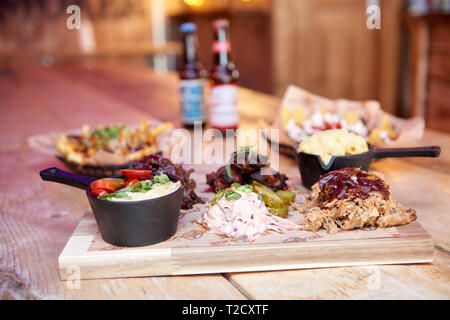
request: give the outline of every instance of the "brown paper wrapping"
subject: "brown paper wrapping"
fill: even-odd
[[[388,147],[392,148],[399,147],[409,147],[418,145],[418,141],[422,139],[425,127],[424,118],[418,117],[407,119],[403,119],[387,113],[382,110],[379,102],[371,100],[363,101],[354,101],[342,99],[337,99],[333,100],[313,94],[296,86],[290,85],[287,89],[278,112],[278,116],[272,126],[275,128],[282,128],[281,119],[281,112],[283,108],[289,108],[292,112],[297,106],[302,105],[307,116],[326,106],[331,113],[335,113],[342,116],[347,112],[352,110],[356,110],[370,131],[378,126],[382,118],[386,115],[389,119],[398,138],[390,143],[379,143],[375,145],[378,147]],[[280,144],[292,144],[296,142],[289,138],[284,129],[280,133]]]

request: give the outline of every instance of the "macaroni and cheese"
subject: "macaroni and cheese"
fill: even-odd
[[[332,156],[340,156],[358,154],[363,153],[368,151],[368,145],[365,139],[345,129],[329,129],[331,130],[320,131],[308,137],[299,144],[298,151],[310,154],[319,155],[324,163],[327,164],[330,162]]]

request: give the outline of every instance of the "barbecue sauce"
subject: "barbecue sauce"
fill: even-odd
[[[383,180],[374,175],[372,175],[357,168],[346,168],[325,174],[319,180],[321,198],[322,198],[327,202],[331,201],[335,199],[341,200],[347,196],[349,192],[353,193],[357,198],[366,199],[371,192],[379,192],[385,200],[389,200],[390,192]]]

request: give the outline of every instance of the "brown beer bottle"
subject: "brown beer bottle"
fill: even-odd
[[[238,98],[238,86],[237,82],[239,77],[239,73],[231,59],[231,46],[229,32],[229,22],[225,19],[218,19],[213,22],[214,34],[214,41],[212,47],[212,51],[214,58],[214,66],[211,75],[210,106],[210,123],[213,128],[218,129],[223,133],[228,129],[236,129],[239,122],[239,114],[237,106]]]
[[[205,123],[206,116],[205,113],[205,107],[204,94],[207,75],[207,71],[199,60],[198,57],[198,39],[196,31],[196,25],[193,23],[185,23],[180,26],[180,30],[183,35],[184,52],[183,53],[183,66],[179,72],[180,80],[179,84],[181,111],[183,126],[189,129],[194,128],[194,122],[198,122]]]

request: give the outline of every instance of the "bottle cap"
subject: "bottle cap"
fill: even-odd
[[[229,21],[226,19],[217,19],[213,21],[213,26],[215,29],[224,28],[228,27],[229,25]]]
[[[195,23],[190,23],[190,22],[188,23],[184,23],[180,25],[179,30],[184,33],[191,32],[195,32],[197,29],[197,27]]]

